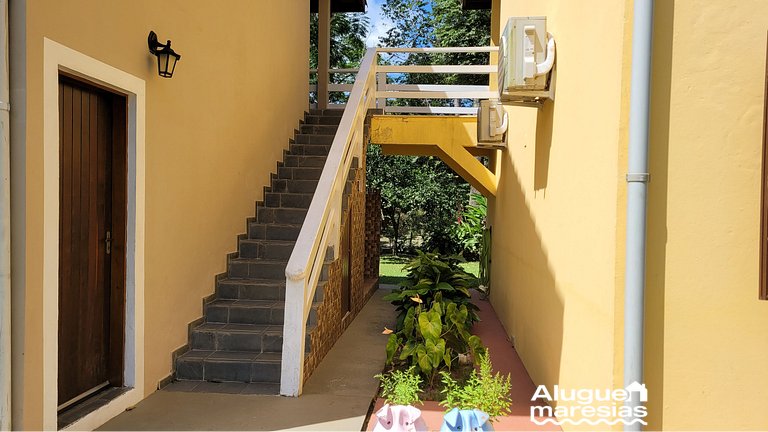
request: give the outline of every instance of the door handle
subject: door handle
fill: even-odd
[[[111,231],[108,230],[106,233],[105,243],[106,247],[106,254],[109,255],[111,254],[111,245],[112,241],[111,236]]]

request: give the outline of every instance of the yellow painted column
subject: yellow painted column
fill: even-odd
[[[317,93],[318,109],[327,109],[329,96],[328,91],[330,60],[330,29],[331,11],[330,0],[318,0],[318,62],[317,85]]]

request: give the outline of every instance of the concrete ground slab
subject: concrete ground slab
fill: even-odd
[[[396,318],[392,306],[381,298],[389,291],[378,290],[323,360],[305,385],[303,395],[298,398],[256,395],[189,392],[189,385],[178,383],[176,392],[173,385],[151,395],[132,410],[121,414],[102,426],[99,430],[316,430],[360,431],[366,419],[371,402],[378,389],[378,381],[372,377],[384,368],[386,337],[380,333],[385,326],[393,327]]]

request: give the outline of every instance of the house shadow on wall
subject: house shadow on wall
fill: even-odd
[[[492,281],[492,303],[507,333],[514,341],[515,347],[535,385],[544,384],[556,384],[561,368],[564,302],[557,289],[552,267],[535,222],[526,201],[517,171],[509,159],[503,158],[500,174],[499,188],[496,199],[490,200],[495,218],[493,222]],[[515,311],[528,311],[525,317],[517,315]]]

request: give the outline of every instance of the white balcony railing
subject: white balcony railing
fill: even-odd
[[[496,72],[496,65],[376,65],[377,84],[377,107],[385,113],[398,114],[402,113],[415,114],[459,114],[472,115],[476,113],[476,107],[461,106],[461,99],[477,100],[498,97],[495,93],[489,91],[489,86],[481,85],[442,85],[408,84],[387,84],[387,74],[416,73],[477,74],[487,75]],[[440,48],[375,48],[377,54],[412,53],[471,53],[496,52],[498,47],[442,47]],[[417,106],[401,106],[386,103],[395,99],[407,99],[452,100],[454,106],[437,105]],[[346,83],[344,84],[328,84],[329,93],[350,93],[354,84]],[[358,69],[329,69],[329,75],[345,75],[356,74]],[[341,103],[328,103],[328,109],[344,109],[347,104]],[[309,84],[309,91],[317,93],[317,84]],[[309,74],[316,75],[318,70],[312,69]],[[449,92],[452,97],[445,97]]]
[[[377,65],[378,55],[384,53],[472,53],[497,51],[495,47],[467,47],[463,48],[369,48],[361,62],[360,70],[346,69],[329,70],[329,73],[356,73],[354,84],[329,84],[329,91],[349,92],[347,103],[329,106],[344,111],[315,192],[286,269],[286,296],[280,394],[288,396],[299,396],[303,386],[306,324],[328,249],[332,250],[334,260],[338,256],[342,213],[342,200],[346,180],[354,158],[362,158],[366,144],[364,140],[364,122],[369,108],[378,108],[387,113],[475,114],[476,108],[456,106],[421,106],[417,107],[387,106],[387,101],[400,98],[409,99],[452,100],[493,98],[497,95],[486,86],[468,86],[387,84],[386,75],[390,73],[421,73],[488,74],[496,72],[495,66],[453,65],[403,66]]]

